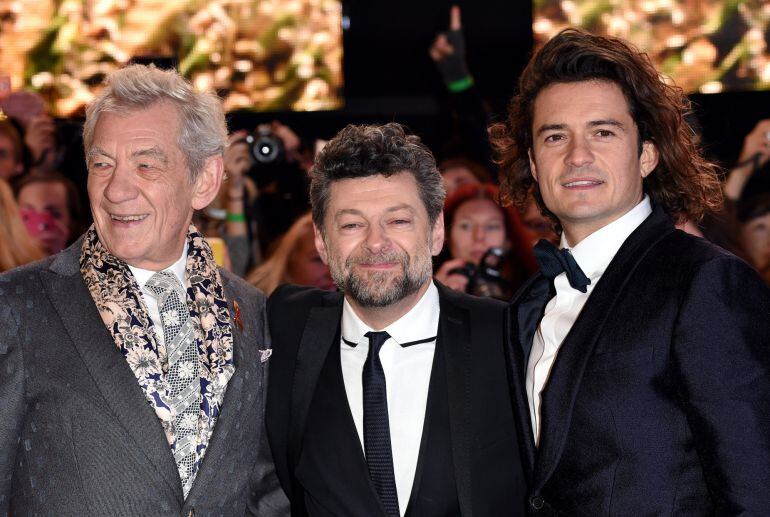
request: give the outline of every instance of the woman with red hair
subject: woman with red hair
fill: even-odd
[[[445,260],[436,271],[435,278],[452,289],[473,294],[487,294],[497,297],[509,297],[537,268],[532,252],[531,237],[522,223],[520,214],[513,207],[502,207],[499,203],[499,192],[497,187],[491,184],[463,185],[447,198],[444,209],[444,217],[447,237],[446,241]],[[498,273],[502,274],[497,280]]]

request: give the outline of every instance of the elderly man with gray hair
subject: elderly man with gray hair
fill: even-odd
[[[176,72],[135,65],[113,73],[102,93],[88,107],[83,135],[88,168],[88,190],[94,223],[82,238],[59,255],[0,276],[0,403],[4,417],[0,427],[0,514],[27,515],[287,515],[287,502],[278,484],[265,435],[263,417],[267,361],[271,352],[264,316],[264,295],[216,266],[207,243],[191,223],[193,212],[208,205],[221,187],[227,133],[222,106],[214,95],[195,92]]]

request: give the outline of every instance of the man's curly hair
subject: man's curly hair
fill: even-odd
[[[313,220],[317,228],[323,232],[325,216],[328,207],[331,185],[335,181],[353,178],[363,178],[381,175],[387,177],[404,172],[412,174],[416,181],[421,199],[426,209],[431,227],[435,224],[442,210],[445,196],[445,190],[433,155],[417,136],[407,134],[403,126],[397,123],[389,123],[382,125],[349,125],[340,131],[323,149],[316,158],[311,173],[310,196]]]
[[[578,29],[566,29],[547,42],[531,59],[519,80],[519,90],[510,103],[506,122],[490,126],[490,139],[496,151],[502,175],[502,191],[505,200],[523,208],[529,191],[533,190],[540,209],[556,221],[555,216],[547,210],[531,172],[528,152],[533,143],[532,131],[535,100],[541,91],[552,84],[598,80],[616,83],[623,92],[640,135],[639,153],[643,142],[652,142],[658,150],[659,161],[655,169],[643,181],[644,190],[655,204],[659,205],[678,222],[689,219],[698,222],[707,212],[719,210],[723,201],[717,166],[701,157],[695,134],[683,117],[690,111],[690,104],[680,88],[668,83],[659,75],[647,55],[618,38],[598,36]]]

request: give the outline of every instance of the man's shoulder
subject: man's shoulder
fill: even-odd
[[[7,301],[16,297],[27,295],[32,293],[39,294],[40,276],[41,272],[50,270],[55,257],[49,257],[44,259],[9,270],[0,274],[0,297]]]
[[[474,312],[476,311],[487,314],[502,314],[507,306],[505,302],[492,298],[475,296],[460,292],[455,291],[434,280],[439,292],[439,302],[442,309],[446,304],[450,304],[460,308]]]
[[[341,293],[327,291],[316,288],[296,285],[292,284],[284,284],[276,289],[271,295],[269,299],[270,306],[291,306],[298,307],[323,305],[326,303],[336,303],[342,300]]]
[[[222,278],[226,283],[228,287],[234,291],[238,296],[246,298],[246,297],[261,305],[265,305],[267,297],[262,291],[246,281],[242,278],[227,270],[220,268],[219,271]]]

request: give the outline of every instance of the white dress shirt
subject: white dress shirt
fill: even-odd
[[[148,270],[128,265],[141,291],[142,297],[148,310],[148,314],[152,322],[159,345],[164,346],[164,340],[162,322],[157,301],[154,294],[144,286],[157,271]],[[188,249],[188,244],[186,240],[181,257],[173,264],[164,270],[172,272],[177,278],[182,286],[186,286],[186,265]]]
[[[526,373],[526,390],[530,409],[530,413],[536,445],[539,444],[539,433],[541,426],[540,408],[542,395],[561,344],[569,332],[593,290],[621,246],[631,234],[652,212],[650,200],[646,195],[641,202],[623,216],[591,234],[570,250],[577,263],[591,282],[584,293],[570,286],[566,273],[562,273],[554,278],[555,295],[548,303],[534,336]],[[560,248],[570,248],[566,236],[562,234]]]
[[[385,377],[392,454],[400,514],[404,515],[411,494],[419,453],[427,404],[428,391],[436,342],[432,341],[402,348],[400,344],[430,338],[437,335],[440,307],[437,287],[432,283],[414,307],[398,320],[382,330],[391,336],[383,345],[379,354]],[[340,344],[343,379],[352,416],[363,448],[363,405],[362,374],[369,347],[369,339],[364,334],[374,330],[364,324],[345,299],[343,307],[341,328],[342,338],[358,345],[352,348],[341,340]]]

